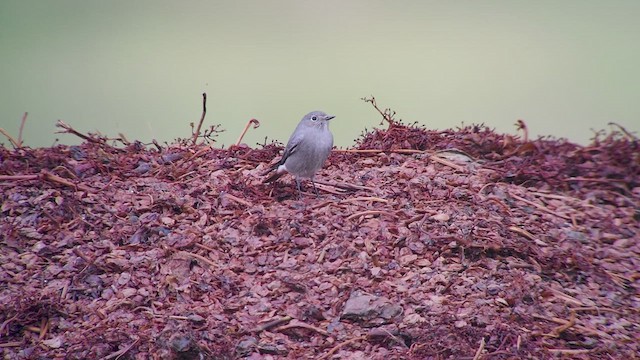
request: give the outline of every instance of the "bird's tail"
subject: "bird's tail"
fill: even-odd
[[[273,172],[270,176],[263,180],[263,183],[270,183],[275,181],[285,174],[283,173],[285,172],[280,172],[280,173],[276,171],[277,172]],[[269,173],[264,174],[265,175]]]
[[[263,183],[269,183],[275,181],[281,177],[284,173],[284,171],[281,172],[277,170],[280,165],[280,162],[276,162],[276,163],[270,166],[267,170],[262,173],[262,176],[265,176],[271,174],[270,176],[263,180]]]

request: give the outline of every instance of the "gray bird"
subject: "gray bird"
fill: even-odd
[[[301,195],[300,178],[310,178],[317,197],[318,193],[314,180],[314,175],[323,165],[331,151],[333,144],[333,137],[328,127],[328,121],[335,117],[320,111],[313,111],[303,117],[290,137],[284,151],[282,158],[269,169],[265,174],[274,171],[276,172],[263,181],[266,183],[274,181],[280,177],[286,172],[294,175],[299,194]]]

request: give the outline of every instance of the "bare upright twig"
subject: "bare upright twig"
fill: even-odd
[[[635,136],[624,128],[624,127],[614,122],[609,122],[608,125],[611,126],[615,126],[621,130],[630,140],[634,141],[638,140],[638,137]]]
[[[200,131],[204,120],[206,115],[206,101],[207,97],[206,93],[202,93],[203,99],[203,108],[201,117],[198,125],[195,132],[194,131],[192,141],[193,145],[195,145],[197,141],[198,136],[200,135]]]
[[[253,124],[253,128],[255,129],[259,127],[260,126],[260,122],[257,119],[253,118],[252,119],[248,121],[243,130],[241,134],[235,144],[235,146],[238,146],[246,133],[251,124]]]
[[[524,135],[524,137],[523,142],[526,143],[528,142],[528,129],[524,120],[518,119],[515,124],[517,128],[517,130],[522,130]]]
[[[63,129],[63,131],[59,131],[56,133],[70,133],[90,142],[100,144],[105,144],[104,140],[99,138],[92,137],[92,136],[81,133],[73,128],[72,127],[61,120],[58,120],[55,126]]]
[[[21,148],[20,147],[19,141],[13,138],[7,131],[2,128],[0,128],[0,133],[4,135],[9,141],[15,149]]]
[[[396,114],[397,113],[389,108],[382,110],[377,106],[377,104],[376,100],[374,96],[372,96],[369,98],[364,97],[360,99],[371,104],[382,116],[385,122],[387,122],[389,127],[391,127],[398,124],[398,121],[394,118]]]
[[[24,125],[25,125],[28,114],[28,112],[25,112],[22,118],[21,123],[19,130],[18,139],[19,147],[22,147],[23,143],[23,133]]]
[[[118,151],[123,151],[107,143],[107,141],[119,141],[123,142],[121,138],[110,138],[90,133],[84,134],[76,130],[72,127],[61,120],[58,120],[55,126],[64,129],[55,133],[69,133],[77,136],[91,143],[97,144],[105,148],[106,148]]]
[[[0,133],[4,135],[9,141],[15,149],[17,149],[22,148],[23,142],[22,136],[23,130],[27,117],[28,113],[26,112],[25,112],[22,118],[21,124],[19,130],[18,138],[16,139],[11,136],[5,129],[1,128],[0,129]]]

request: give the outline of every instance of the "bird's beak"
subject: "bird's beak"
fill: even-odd
[[[325,121],[326,119],[327,121],[332,119],[336,117],[333,115],[328,115],[325,117]]]

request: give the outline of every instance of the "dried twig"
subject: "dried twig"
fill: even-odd
[[[118,140],[122,142],[123,144],[127,146],[131,144],[131,143],[123,133],[118,133]]]
[[[0,129],[0,133],[4,135],[9,141],[15,149],[21,148],[23,144],[22,133],[23,135],[23,130],[27,117],[28,113],[26,112],[25,112],[22,118],[22,119],[19,130],[18,139],[13,138],[5,129],[1,128]]]
[[[611,308],[594,306],[581,306],[583,307],[579,307],[571,308],[571,310],[576,311],[594,311],[598,313],[603,312],[610,312],[621,316],[625,315],[623,313],[617,310]]]
[[[184,162],[188,163],[192,161],[192,160],[201,156],[204,154],[205,154],[211,150],[208,146],[204,146],[206,147],[203,147],[199,150],[194,153],[184,160]]]
[[[614,122],[609,122],[608,125],[611,126],[615,126],[619,128],[624,134],[632,140],[636,142],[639,138],[635,136],[628,131],[622,126]]]
[[[589,328],[585,326],[577,325],[572,325],[575,330],[586,334],[596,336],[607,339],[612,339],[612,336],[605,332],[597,330],[598,329]],[[562,325],[566,325],[571,322],[569,321],[555,317],[551,317],[551,318],[536,314],[532,314],[533,318],[541,319],[552,322]],[[549,337],[549,334],[544,335]]]
[[[228,199],[233,201],[239,204],[249,207],[251,206],[251,203],[243,199],[237,197],[228,193],[223,193],[222,195],[221,193],[221,198]]]
[[[135,345],[139,342],[140,339],[138,338],[129,345],[128,346],[109,355],[102,358],[101,360],[108,360],[114,358],[118,359],[127,352]]]
[[[572,219],[568,216],[560,214],[549,209],[544,206],[531,201],[523,198],[514,194],[509,194],[511,197],[535,207],[538,209],[548,213],[566,220],[570,220]]]
[[[352,198],[341,200],[340,203],[346,203],[364,201],[370,201],[377,202],[388,203],[388,200],[380,198],[374,197],[355,197],[357,198]]]
[[[480,344],[473,358],[473,360],[479,360],[485,347],[485,341],[484,337],[482,337],[480,343]]]
[[[389,338],[399,345],[400,346],[404,348],[408,348],[407,344],[400,338],[388,330],[384,328],[375,328],[370,331],[368,335],[368,339],[379,338]]]
[[[4,348],[17,347],[24,346],[23,341],[11,341],[13,342],[0,343],[0,348]]]
[[[565,182],[574,181],[591,182],[607,184],[614,183],[618,183],[625,184],[627,181],[624,179],[598,178],[575,177],[567,177],[569,178],[564,179]]]
[[[551,337],[556,338],[560,336],[560,334],[561,334],[572,327],[576,324],[576,315],[575,311],[571,311],[570,319],[563,324],[553,329],[550,333],[544,334],[545,337]]]
[[[201,261],[214,268],[218,268],[220,266],[219,265],[201,255],[185,251],[178,251],[177,254],[182,255],[188,257],[194,258]]]
[[[528,142],[528,129],[525,122],[523,120],[519,119],[518,119],[515,124],[517,128],[517,130],[522,130],[524,135],[523,138],[523,142],[526,143]]]
[[[160,153],[162,153],[163,149],[161,145],[156,141],[158,140],[153,139],[152,142],[153,145],[157,148]]]
[[[23,143],[23,133],[24,125],[25,125],[28,114],[28,112],[25,112],[22,118],[19,130],[18,139],[19,148],[20,147],[22,147]]]
[[[360,337],[353,338],[340,343],[335,346],[327,353],[318,359],[321,360],[327,359],[341,348],[352,343],[367,339],[367,336],[358,336]]]
[[[203,101],[203,107],[202,114],[195,132],[193,134],[192,141],[193,145],[195,145],[200,134],[201,128],[206,115],[206,103],[207,97],[206,93],[202,93]]]
[[[547,351],[554,354],[563,355],[572,355],[587,354],[593,351],[594,350],[588,349],[559,349],[549,348],[551,349],[547,349]]]
[[[393,153],[406,154],[425,153],[432,152],[426,150],[404,149],[395,149],[391,150],[375,149],[336,149],[332,151],[334,152],[355,153],[364,153],[362,154],[371,153]]]
[[[5,329],[10,323],[18,318],[19,314],[15,314],[15,315],[10,318],[9,318],[6,320],[1,324],[0,325],[0,334],[4,334]],[[0,348],[2,347],[0,344]]]
[[[41,179],[47,181],[53,182],[59,184],[76,189],[79,189],[86,192],[95,192],[96,190],[85,185],[81,184],[75,184],[65,179],[51,173],[43,169],[39,175],[28,175],[6,176],[1,176],[0,179],[11,180],[28,180]]]
[[[289,324],[277,328],[273,331],[281,332],[289,329],[296,328],[302,328],[314,331],[322,335],[326,336],[330,336],[330,334],[326,331],[317,327],[307,324],[298,320],[293,319]]]
[[[613,282],[617,284],[617,285],[626,289],[631,288],[631,284],[634,282],[629,278],[625,277],[624,276],[605,269],[604,272],[611,278]]]
[[[111,138],[100,136],[94,136],[94,134],[84,134],[76,130],[69,125],[65,123],[61,120],[58,120],[55,126],[64,129],[55,133],[69,133],[77,136],[87,141],[101,146],[109,149],[113,151],[122,152],[126,151],[124,149],[120,149],[108,144],[107,141],[119,141],[125,143],[120,136],[116,138]]]
[[[381,110],[377,105],[376,99],[375,99],[374,95],[369,98],[364,97],[360,99],[371,104],[380,114],[387,123],[389,128],[393,126],[398,124],[398,121],[395,120],[394,117],[397,113],[389,108],[384,109],[386,110]]]
[[[257,333],[267,330],[280,325],[290,321],[294,318],[290,316],[283,316],[285,317],[276,318],[258,325],[252,332]]]
[[[421,220],[427,216],[423,214],[418,214],[420,215],[416,215],[404,221],[404,226],[407,227],[413,223],[417,221]]]
[[[558,299],[571,304],[578,306],[585,306],[584,303],[574,297],[567,294],[557,289],[553,288],[549,289],[553,295]]]
[[[50,327],[50,319],[48,318],[42,318],[40,327],[39,340],[43,340],[45,338],[48,331]]]
[[[56,127],[60,127],[65,131],[59,131],[56,133],[69,133],[77,136],[87,141],[94,143],[100,144],[104,144],[104,141],[101,139],[97,139],[94,137],[80,133],[80,132],[72,128],[72,127],[61,120],[57,120]]]
[[[548,246],[548,244],[538,239],[532,234],[524,229],[514,226],[512,226],[508,228],[508,229],[521,235],[535,242],[537,245],[542,246]]]
[[[12,181],[29,180],[33,180],[37,179],[40,175],[0,175],[0,181]]]
[[[345,189],[336,187],[332,185],[328,184],[320,184],[316,182],[316,188],[323,191],[336,195],[340,195],[345,193],[348,191]]]
[[[7,138],[14,148],[20,148],[20,142],[12,137],[7,131],[2,128],[0,128],[0,133],[4,135]]]
[[[435,155],[431,155],[429,158],[434,161],[440,163],[440,164],[448,166],[458,171],[463,171],[464,167],[461,166],[454,163],[450,161]]]
[[[427,150],[403,149],[386,150],[376,149],[337,149],[333,152],[354,153],[361,153],[365,154],[370,153],[387,153],[410,154],[419,154],[423,153],[428,154],[433,153],[433,151]],[[463,171],[465,167],[463,167],[443,158],[436,155],[430,155],[430,159],[443,165],[445,165],[455,169],[459,171]]]
[[[247,123],[244,128],[235,144],[235,146],[239,146],[244,136],[248,130],[251,125],[253,124],[253,128],[255,129],[259,127],[260,126],[260,122],[257,119],[253,118],[252,117]]]
[[[359,185],[351,184],[343,182],[336,182],[332,183],[327,181],[324,181],[319,179],[315,179],[315,183],[318,184],[326,185],[344,189],[349,190],[359,190],[374,191],[375,189],[373,188]]]
[[[212,252],[216,252],[217,250],[213,248],[199,243],[195,243],[194,245],[202,249]]]
[[[398,216],[387,211],[375,210],[368,210],[366,211],[359,212],[353,214],[348,217],[347,216],[347,220],[350,220],[358,217],[370,215],[386,215],[394,218],[398,218]]]

